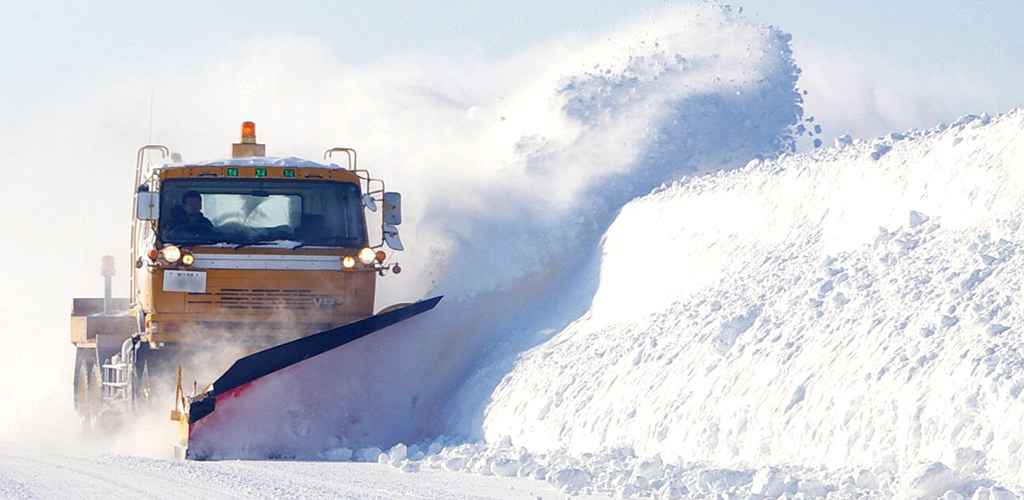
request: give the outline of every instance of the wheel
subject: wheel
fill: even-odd
[[[145,408],[151,399],[152,391],[149,369],[149,355],[151,351],[145,342],[136,343],[133,359],[131,377],[132,375],[132,395],[134,406],[138,407]]]
[[[132,372],[132,386],[133,406],[140,410],[148,410],[156,408],[162,408],[167,402],[172,400],[173,392],[167,392],[173,389],[173,383],[176,364],[175,349],[171,346],[167,346],[157,349],[151,348],[149,344],[143,341],[137,344],[133,355]]]
[[[73,389],[74,389],[74,406],[82,421],[83,427],[87,430],[91,429],[94,420],[100,409],[101,390],[100,385],[100,368],[97,358],[96,350],[92,348],[77,348],[76,355]]]

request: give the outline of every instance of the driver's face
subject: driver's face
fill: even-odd
[[[186,199],[184,205],[184,210],[189,214],[196,214],[201,212],[202,208],[202,199],[199,197],[191,197]]]

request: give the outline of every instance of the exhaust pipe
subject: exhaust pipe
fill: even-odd
[[[102,257],[101,266],[101,275],[104,279],[103,315],[111,315],[112,290],[112,279],[115,274],[114,261],[113,256],[107,255]]]

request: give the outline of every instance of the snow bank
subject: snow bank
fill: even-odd
[[[1024,418],[1024,339],[1020,276],[1024,275],[1024,229],[1024,110],[997,117],[967,117],[948,127],[883,137],[873,141],[842,141],[834,148],[772,161],[754,161],[741,170],[692,178],[640,198],[624,207],[603,240],[598,287],[589,310],[571,325],[516,360],[486,405],[482,427],[487,443],[509,443],[533,454],[562,453],[575,458],[620,449],[675,465],[697,459],[725,468],[756,469],[780,465],[887,471],[895,479],[870,489],[908,497],[991,497],[1022,486],[1024,457],[1018,423]],[[769,484],[760,494],[775,497],[778,488]]]
[[[564,451],[548,453],[533,453],[522,447],[514,447],[507,440],[499,443],[464,443],[444,436],[431,442],[420,443],[407,448],[400,444],[390,453],[381,454],[378,461],[405,471],[431,470],[469,472],[491,476],[529,478],[547,481],[564,493],[572,495],[613,495],[618,498],[778,498],[784,496],[814,498],[829,496],[844,498],[858,497],[865,498],[878,497],[879,485],[894,485],[899,480],[884,470],[854,469],[835,471],[794,467],[765,467],[761,469],[734,469],[715,467],[704,462],[666,463],[657,457],[639,458],[630,449],[611,449],[598,453],[575,456]]]

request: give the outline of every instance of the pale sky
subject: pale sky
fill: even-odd
[[[553,38],[610,30],[621,20],[636,18],[659,6],[690,1],[638,0],[607,2],[589,0],[449,1],[379,0],[371,2],[345,2],[252,0],[215,2],[189,0],[174,2],[65,2],[43,1],[5,3],[0,21],[0,57],[6,69],[0,83],[0,114],[28,118],[36,107],[45,106],[48,94],[72,92],[114,78],[156,78],[168,72],[186,72],[223,50],[256,38],[298,36],[315,38],[348,62],[363,63],[421,52],[457,59],[461,57],[500,58]],[[1019,25],[1024,16],[1024,3],[1017,0],[939,0],[865,1],[740,0],[732,4],[742,6],[755,21],[776,25],[793,34],[796,49],[813,48],[847,51],[855,56],[921,72],[951,74],[970,71],[978,80],[998,90],[1018,89],[1024,76],[1024,38]]]

